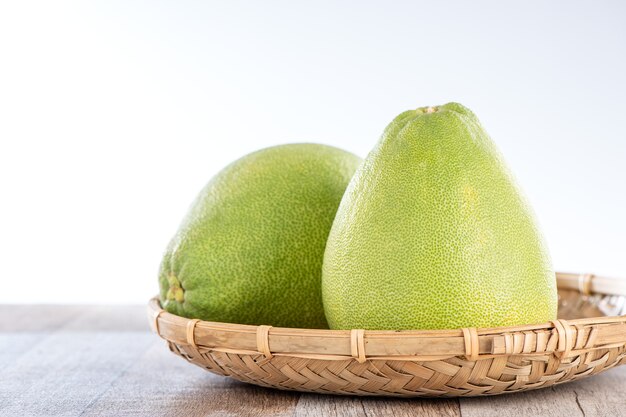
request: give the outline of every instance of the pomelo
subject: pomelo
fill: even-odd
[[[450,103],[442,106],[406,111],[393,120],[350,182],[337,213],[327,244],[324,258],[322,288],[325,311],[330,327],[334,329],[440,329],[502,326],[541,323],[556,318],[557,304],[556,282],[547,249],[530,208],[496,148],[474,114],[460,104]]]
[[[321,297],[321,270],[326,240],[341,198],[350,179],[361,161],[357,156],[337,148],[316,144],[290,144],[260,150],[233,162],[214,177],[199,194],[166,251],[161,266],[159,276],[161,302],[165,310],[186,317],[214,321],[248,324],[262,324],[287,327],[327,328]]]

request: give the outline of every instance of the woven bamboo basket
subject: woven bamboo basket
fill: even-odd
[[[626,362],[626,282],[585,274],[556,273],[559,292],[559,319],[548,323],[511,327],[423,331],[387,331],[295,329],[210,322],[184,318],[165,312],[156,297],[150,301],[148,311],[152,329],[168,342],[170,350],[188,361],[214,373],[257,385],[281,389],[333,394],[415,397],[444,397],[493,395],[547,387],[593,375]]]

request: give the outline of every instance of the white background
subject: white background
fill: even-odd
[[[208,2],[104,1],[82,2],[21,0],[0,2],[0,260],[1,276],[0,302],[143,303],[157,291],[156,276],[162,252],[197,192],[224,165],[248,152],[279,143],[311,141],[333,144],[365,156],[391,118],[404,110],[458,100],[475,111],[500,148],[534,206],[550,246],[556,270],[592,272],[626,278],[626,189],[626,2],[533,1],[311,2]]]

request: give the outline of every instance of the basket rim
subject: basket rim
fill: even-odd
[[[472,360],[500,355],[523,354],[555,354],[566,355],[583,350],[621,346],[626,343],[626,316],[606,316],[569,320],[560,319],[550,322],[517,326],[431,330],[343,330],[290,328],[205,321],[185,318],[163,310],[157,295],[148,302],[148,314],[153,332],[172,343],[189,346],[195,350],[204,351],[213,350],[237,354],[264,355],[269,358],[277,355],[316,359],[341,360],[356,358],[360,363],[368,359],[437,360],[454,356],[463,356]],[[626,281],[587,274],[556,273],[558,289],[577,290],[581,295],[593,295],[597,294],[626,296]]]

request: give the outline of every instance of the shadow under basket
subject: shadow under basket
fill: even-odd
[[[541,388],[590,376],[626,362],[626,315],[626,285],[625,281],[584,274],[556,273],[559,292],[559,320],[536,325],[490,328],[467,328],[455,330],[399,331],[329,330],[284,328],[212,322],[184,318],[163,311],[157,297],[150,301],[148,311],[152,329],[167,341],[171,351],[208,371],[253,384],[280,389],[330,394],[412,397],[447,397],[492,395]]]

